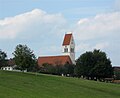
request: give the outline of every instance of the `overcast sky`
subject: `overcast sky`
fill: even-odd
[[[120,65],[120,0],[0,0],[0,47],[3,51],[7,52],[9,58],[13,57],[12,54],[17,44],[25,44],[33,50],[36,56],[55,55],[61,55],[61,51],[62,51],[61,47],[65,33],[70,31],[73,32],[74,40],[75,38],[76,48],[76,58],[77,58],[86,51],[93,51],[93,49],[99,49],[107,53],[107,57],[111,59],[113,65]]]

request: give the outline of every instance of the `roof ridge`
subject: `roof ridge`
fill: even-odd
[[[70,55],[59,55],[57,56],[38,56],[41,57],[68,57]]]

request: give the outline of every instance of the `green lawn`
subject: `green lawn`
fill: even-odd
[[[14,72],[4,71],[0,71],[0,98],[120,98],[120,86],[119,84],[115,84],[99,82],[92,81],[80,79],[74,78],[61,77],[57,76],[48,75],[38,74],[38,75],[27,73]]]

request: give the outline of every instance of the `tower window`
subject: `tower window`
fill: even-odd
[[[64,48],[64,52],[68,52],[68,48]]]
[[[74,48],[71,48],[71,52],[74,53]]]

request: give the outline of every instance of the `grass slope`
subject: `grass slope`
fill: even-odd
[[[56,76],[39,74],[39,75],[24,73],[14,72],[4,71],[0,71],[0,98],[120,98],[120,85],[118,84],[114,84],[98,82],[85,80],[74,78],[69,78]]]

